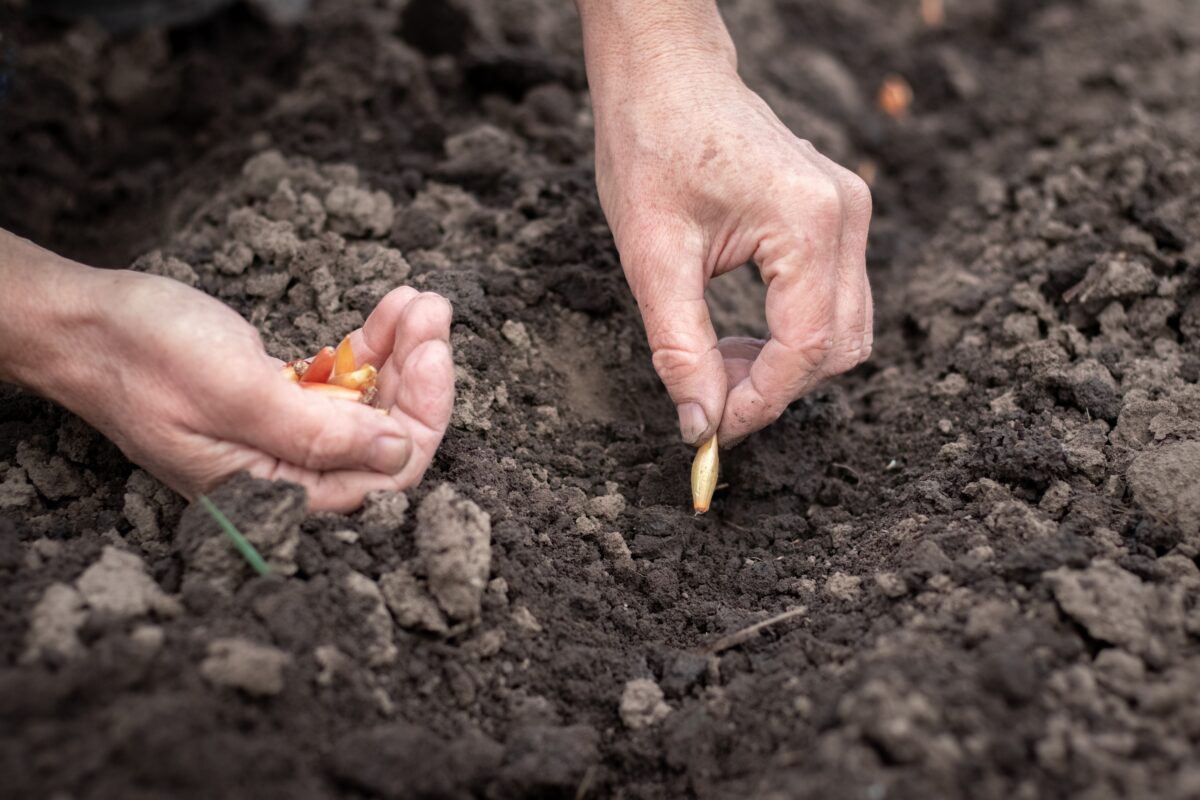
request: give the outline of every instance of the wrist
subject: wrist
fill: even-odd
[[[108,281],[96,270],[58,256],[27,241],[0,231],[0,277],[6,288],[0,301],[0,379],[23,386],[62,403],[99,333],[102,321],[102,290]]]
[[[576,0],[582,23],[589,86],[598,117],[610,106],[618,106],[633,97],[651,98],[673,92],[672,87],[694,81],[736,78],[736,50],[713,0],[658,0],[648,3],[643,0]]]

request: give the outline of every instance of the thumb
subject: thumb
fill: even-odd
[[[239,437],[262,452],[303,469],[319,472],[333,470],[366,470],[392,475],[401,472],[413,452],[411,438],[399,422],[368,406],[302,390],[297,384],[279,379],[270,381],[260,397],[260,410],[254,424],[241,428]]]
[[[727,388],[727,377],[704,295],[706,277],[699,248],[679,248],[686,237],[666,237],[660,235],[641,239],[650,246],[640,246],[623,261],[625,272],[642,314],[654,366],[677,409],[682,439],[690,445],[705,441],[715,433],[722,417]]]

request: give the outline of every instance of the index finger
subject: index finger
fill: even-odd
[[[362,328],[353,331],[350,335],[351,346],[356,358],[356,367],[367,363],[380,368],[391,353],[394,345],[396,328],[404,311],[411,302],[421,294],[418,290],[409,286],[402,286],[389,291],[370,313]]]
[[[833,265],[802,261],[801,257],[794,255],[774,270],[767,290],[766,317],[771,336],[751,366],[748,375],[732,388],[728,396],[719,433],[721,442],[734,442],[774,422],[791,402],[815,386],[824,376],[819,368],[836,346],[834,326],[838,293],[838,271]]]

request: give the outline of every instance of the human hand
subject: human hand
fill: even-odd
[[[595,89],[597,180],[601,203],[614,234],[625,273],[643,316],[655,367],[678,409],[682,438],[693,444],[717,434],[722,445],[733,444],[777,419],[790,403],[830,377],[855,367],[869,356],[872,344],[872,303],[864,261],[872,198],[864,182],[788,131],[762,99],[742,84],[730,61],[710,58],[700,64],[668,54],[644,64],[637,76],[609,77]],[[716,337],[703,294],[710,280],[749,261],[756,263],[767,286],[766,315],[770,338]]]
[[[417,483],[430,463],[447,426],[453,405],[453,367],[449,345],[450,305],[444,298],[405,287],[391,291],[351,337],[358,364],[371,363],[379,369],[377,402],[386,416],[367,406],[308,392],[281,377],[281,362],[266,355],[258,333],[233,310],[209,296],[168,279],[139,273],[86,270],[76,280],[85,282],[95,312],[79,315],[89,329],[71,331],[73,353],[38,387],[89,422],[116,443],[128,457],[189,498],[237,472],[298,483],[307,489],[310,508],[346,511],[357,507],[370,490],[402,490]]]

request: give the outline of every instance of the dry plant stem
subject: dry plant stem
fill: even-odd
[[[709,509],[716,486],[719,468],[718,441],[715,433],[710,439],[698,448],[692,467],[691,476],[691,488],[694,509],[696,513],[706,513]]]
[[[708,655],[714,655],[745,643],[755,637],[762,631],[770,627],[807,613],[807,606],[798,606],[728,635],[722,636],[708,646],[703,652]]]

